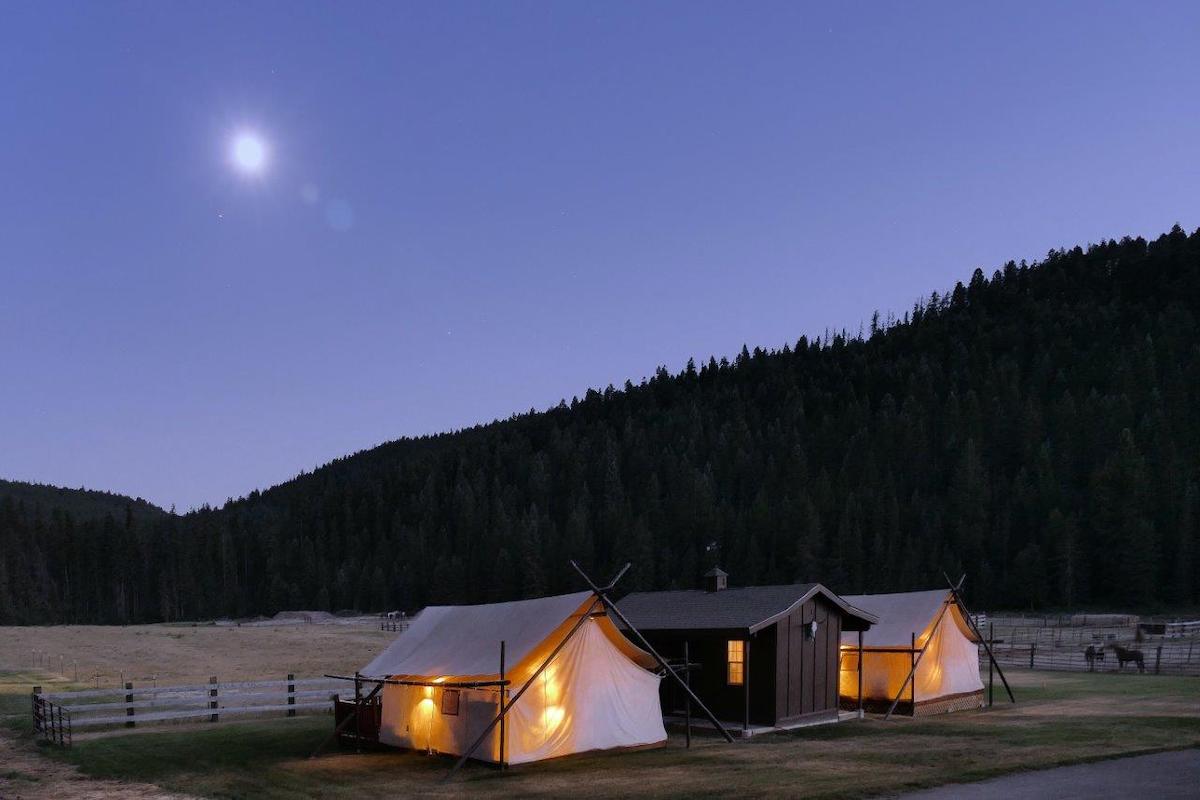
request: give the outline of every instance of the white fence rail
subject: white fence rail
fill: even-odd
[[[283,679],[221,682],[214,676],[207,684],[171,686],[136,686],[130,681],[121,689],[88,689],[72,692],[42,692],[40,687],[34,687],[32,701],[34,726],[38,733],[58,744],[69,744],[74,730],[122,726],[129,728],[147,724],[203,719],[213,723],[232,717],[244,718],[247,714],[292,716],[332,711],[334,694],[343,687],[342,682],[325,678],[297,679],[290,675]]]

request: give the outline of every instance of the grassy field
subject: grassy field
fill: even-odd
[[[38,670],[43,682],[74,680],[94,685],[98,674],[101,686],[117,686],[123,681],[173,683],[205,682],[213,674],[224,680],[244,680],[287,675],[312,676],[336,670],[349,672],[366,663],[397,635],[379,630],[374,620],[354,623],[233,626],[206,624],[162,624],[127,626],[62,626],[0,627],[0,671],[34,670],[34,651],[48,654],[49,667]]]
[[[677,736],[663,749],[627,753],[590,755],[516,768],[506,773],[472,764],[450,785],[439,784],[451,759],[407,752],[331,753],[309,760],[307,756],[332,727],[328,716],[206,727],[202,725],[82,741],[69,751],[43,751],[43,757],[58,760],[95,779],[127,781],[193,795],[222,798],[378,798],[416,795],[510,797],[609,797],[636,793],[656,797],[688,797],[720,790],[747,796],[862,797],[946,783],[979,779],[1009,772],[1167,749],[1200,746],[1200,681],[1190,678],[1013,671],[1019,705],[924,719],[869,720],[759,737],[732,745],[704,738],[687,751]]]

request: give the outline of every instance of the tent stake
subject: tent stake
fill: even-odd
[[[615,580],[605,587],[597,587],[573,559],[570,564],[579,573],[598,596],[606,608],[614,614],[636,637],[641,646],[655,658],[657,662],[685,692],[729,743],[733,743],[733,738],[717,718],[653,647],[640,632],[624,615],[612,600],[605,594],[615,584]],[[630,563],[626,563],[618,577],[631,567]]]
[[[443,779],[443,783],[447,782],[466,762],[496,726],[501,723],[508,712],[546,668],[584,623],[590,619],[591,612],[600,601],[598,597],[593,600],[591,604],[567,634],[552,651],[526,682],[506,704],[503,700],[504,689],[501,690],[501,709],[499,713],[466,751],[462,755]]]

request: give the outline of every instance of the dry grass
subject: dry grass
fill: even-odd
[[[49,654],[49,669],[41,670],[48,679],[75,681],[77,662],[79,682],[94,684],[98,673],[102,686],[117,686],[122,679],[138,682],[156,679],[161,683],[205,682],[213,674],[225,680],[281,677],[290,671],[300,677],[359,668],[395,638],[396,634],[379,630],[374,620],[339,624],[300,624],[269,626],[221,626],[209,624],[165,624],[130,626],[76,626],[0,627],[0,670],[29,670],[33,665],[33,650]]]

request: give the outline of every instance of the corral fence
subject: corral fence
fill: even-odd
[[[1140,645],[1126,641],[1122,646],[1130,653],[1140,653],[1142,657],[1141,667],[1133,660],[1121,662],[1115,650],[1108,647],[1097,650],[1089,662],[1086,650],[1040,647],[1036,643],[1024,644],[994,644],[992,650],[1001,666],[1018,666],[1032,669],[1122,672],[1141,672],[1157,674],[1200,675],[1200,648],[1191,643],[1177,646],[1165,644]]]
[[[405,612],[397,610],[381,614],[380,626],[380,630],[400,633],[406,631],[418,614],[410,615]]]
[[[331,711],[341,682],[325,678],[297,678],[291,673],[286,678],[251,681],[221,682],[214,676],[205,684],[169,686],[137,686],[127,681],[122,689],[87,689],[78,691],[44,692],[39,685],[32,688],[32,718],[36,734],[55,744],[68,747],[77,733],[196,721],[214,723],[256,715],[286,717]]]
[[[384,631],[397,632],[397,633],[406,631],[411,626],[411,620],[407,619],[385,618],[380,621],[380,630]]]
[[[1012,617],[992,615],[983,619],[979,629],[992,638],[992,649],[1000,665],[1023,667],[1038,670],[1095,671],[1200,676],[1200,621],[1145,622],[1132,615],[1106,614],[1077,614],[1042,617]]]

